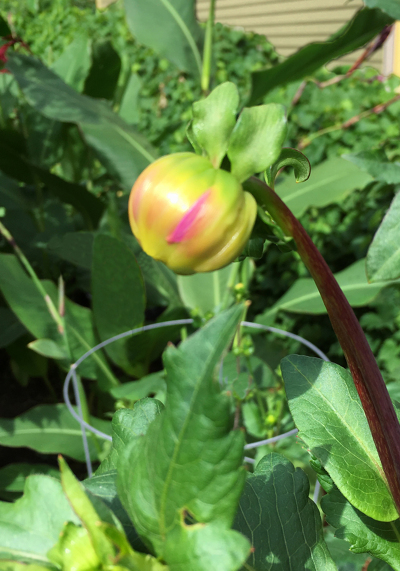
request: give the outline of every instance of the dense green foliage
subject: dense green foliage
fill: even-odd
[[[219,568],[235,571],[246,559],[251,541],[261,519],[269,533],[257,539],[264,547],[250,556],[252,568],[262,571],[264,563],[290,565],[290,549],[299,550],[304,569],[360,571],[368,554],[381,558],[385,569],[399,569],[397,545],[393,548],[396,512],[381,473],[378,458],[351,379],[339,365],[321,366],[318,360],[289,354],[310,354],[297,340],[243,329],[238,335],[237,325],[242,317],[301,335],[342,366],[346,365],[319,294],[293,244],[264,213],[265,226],[258,220],[250,242],[239,262],[215,273],[179,277],[143,252],[128,226],[128,192],[139,172],[157,156],[192,149],[186,134],[193,103],[203,97],[196,70],[184,71],[148,45],[142,45],[132,37],[121,0],[102,12],[85,0],[2,0],[0,14],[23,41],[7,51],[9,73],[0,73],[0,221],[7,230],[0,232],[0,358],[1,375],[0,440],[6,461],[0,471],[0,500],[21,498],[26,475],[39,473],[58,478],[55,453],[66,455],[77,476],[85,477],[81,430],[63,403],[62,385],[71,364],[102,340],[145,324],[194,317],[194,324],[157,329],[117,341],[80,364],[77,379],[85,420],[113,438],[113,443],[91,436],[87,446],[97,474],[85,482],[86,495],[62,463],[63,487],[76,515],[63,503],[55,516],[50,544],[32,541],[27,559],[58,570],[69,566],[65,554],[75,542],[90,554],[92,568],[104,568],[109,554],[124,553],[128,569],[166,569],[153,555],[169,563],[171,571],[185,568],[202,571],[216,564],[207,551],[226,546]],[[366,112],[397,97],[400,78],[384,78],[368,66],[335,83],[344,68],[331,66],[292,82],[283,79],[262,98],[265,104],[275,103],[262,131],[253,107],[243,133],[260,130],[274,156],[268,166],[277,159],[284,131],[281,127],[278,138],[269,128],[277,116],[283,125],[282,103],[287,111],[288,127],[284,147],[302,148],[313,166],[310,180],[295,186],[292,171],[278,174],[275,190],[298,216],[339,281],[362,324],[393,398],[400,401],[400,296],[397,237],[398,189],[400,183],[399,100],[380,112]],[[276,68],[281,59],[265,37],[215,25],[211,82],[213,88],[228,80],[238,87],[241,109],[249,100],[256,71]],[[34,506],[66,500],[54,478],[46,500],[46,475],[28,478],[23,499],[0,507],[17,528],[21,518],[32,517],[27,536],[46,524]],[[353,542],[352,530],[360,538],[353,568],[347,561],[348,542],[341,545],[323,532],[318,511],[308,497],[317,476],[328,493],[323,508],[341,538]],[[292,438],[245,452],[259,464],[244,487],[243,432],[248,443],[283,433],[298,427],[308,452]],[[241,135],[237,149],[227,153],[233,163],[247,162],[241,178],[261,169],[254,166],[265,150],[241,146]],[[16,549],[25,530],[6,535],[6,555]],[[321,423],[336,428],[342,448],[326,434],[315,436]],[[278,532],[273,519],[286,512],[296,515]],[[374,36],[374,13],[367,10],[360,16],[371,23],[365,34]],[[343,41],[354,48],[366,42],[349,32]],[[211,383],[214,367],[225,359],[219,371],[220,391]],[[366,488],[358,494],[360,461]],[[200,469],[192,464],[205,453],[209,455]],[[50,553],[67,518],[71,523]],[[391,213],[370,246],[392,201]],[[379,276],[368,285],[364,267],[367,257],[368,277]],[[299,537],[307,525],[307,548]],[[358,436],[348,428],[357,417]],[[348,469],[342,459],[347,454],[353,458]],[[353,409],[347,411],[347,394],[351,394]],[[250,298],[250,308],[234,305]],[[0,520],[0,530],[6,534],[8,525]],[[287,552],[281,546],[295,537]],[[383,270],[381,260],[389,259],[389,267]],[[344,123],[362,114],[350,127]],[[370,531],[377,523],[382,532]],[[310,448],[315,456],[309,465]]]

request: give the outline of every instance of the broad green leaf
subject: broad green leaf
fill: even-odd
[[[178,276],[177,280],[179,292],[184,305],[191,310],[199,310],[204,314],[211,311],[218,311],[225,295],[228,289],[228,285],[231,275],[235,268],[232,264],[222,269],[211,272],[194,274],[190,276]]]
[[[381,32],[384,26],[392,23],[392,19],[377,9],[364,8],[356,13],[353,19],[325,42],[319,42],[308,44],[281,63],[267,70],[254,72],[252,76],[252,92],[249,105],[253,105],[258,102],[270,91],[280,85],[284,85],[299,80],[312,74],[326,63],[353,51],[363,46]]]
[[[61,55],[53,64],[51,68],[63,81],[77,91],[82,91],[85,79],[89,71],[91,63],[90,46],[90,42],[88,36],[83,32],[76,36],[73,40],[64,50]]]
[[[236,85],[230,82],[226,82],[213,90],[207,98],[193,104],[193,119],[191,125],[191,130],[200,148],[210,159],[215,168],[219,168],[220,164],[228,149],[229,140],[236,123],[236,116],[239,103],[239,95]]]
[[[82,131],[89,145],[93,146],[100,158],[115,176],[118,176],[125,188],[130,189],[140,172],[151,162],[156,158],[156,154],[144,138],[128,125],[110,109],[106,102],[96,100],[78,93],[36,59],[16,53],[10,55],[7,65],[15,77],[29,104],[47,117],[58,121],[77,124]]]
[[[311,178],[306,182],[299,185],[290,175],[282,182],[278,183],[275,189],[277,193],[290,209],[295,216],[299,217],[311,206],[319,208],[342,201],[346,196],[355,190],[364,188],[373,179],[370,175],[362,171],[356,166],[348,161],[338,158],[332,158],[315,167],[312,172]]]
[[[291,462],[279,454],[272,453],[264,456],[258,464],[254,473],[247,478],[245,488],[240,500],[239,508],[235,521],[234,528],[244,534],[252,543],[253,550],[243,570],[268,571],[278,569],[296,571],[302,569],[313,571],[337,571],[324,540],[321,519],[317,506],[309,498],[309,483],[306,474],[299,468],[295,469]]]
[[[165,557],[170,571],[181,571],[190,569],[190,571],[208,571],[212,569],[218,569],[218,571],[238,571],[248,556],[250,545],[246,538],[238,532],[219,526],[215,521],[205,526],[191,525],[184,525],[175,529],[168,535],[165,548]]]
[[[274,163],[279,157],[286,134],[286,118],[283,106],[273,103],[250,108],[245,108],[240,115],[231,136],[227,153],[231,163],[231,171],[241,183],[253,174],[262,172]]]
[[[274,188],[276,178],[280,170],[281,169],[287,166],[293,167],[295,176],[296,183],[304,182],[307,181],[311,173],[311,166],[309,161],[305,155],[296,149],[290,148],[283,148],[277,161],[266,170],[265,174],[265,178],[268,185]]]
[[[14,313],[9,309],[5,307],[0,307],[0,348],[6,347],[12,343],[26,332],[26,330],[20,321],[16,317]]]
[[[364,0],[365,5],[371,8],[378,8],[382,10],[392,18],[400,21],[400,0]]]
[[[34,474],[40,474],[50,476],[57,479],[60,479],[59,471],[55,468],[46,464],[14,463],[16,464],[10,464],[0,469],[0,490],[3,491],[14,493],[22,492],[25,485],[26,478]]]
[[[326,309],[318,290],[313,279],[309,278],[300,278],[293,285],[275,304],[273,307],[257,317],[257,322],[262,323],[266,322],[272,318],[279,310],[283,310],[298,313],[320,314],[326,313]],[[371,284],[368,283],[365,272],[365,259],[361,259],[342,271],[334,275],[338,283],[345,294],[350,304],[354,307],[360,307],[366,305],[374,299],[383,287],[387,287],[388,282],[378,282]]]
[[[112,511],[121,523],[124,529],[125,533],[133,548],[143,552],[147,552],[146,548],[140,539],[129,517],[123,507],[117,493],[117,473],[115,469],[111,471],[97,474],[88,479],[84,480],[83,484],[90,495],[91,500],[98,497]]]
[[[343,539],[350,543],[350,550],[355,553],[369,553],[392,566],[394,571],[400,571],[400,520],[389,522],[377,521],[365,515],[349,503],[337,488],[322,498],[321,505],[326,515],[328,523],[337,529],[335,534],[338,538]],[[383,566],[382,571],[387,569]]]
[[[3,560],[0,559],[0,571],[48,571],[50,567],[39,565],[35,563],[28,564],[26,563],[22,563],[17,561]]]
[[[370,517],[382,521],[391,521],[399,517],[386,483],[382,467],[356,388],[349,372],[338,365],[310,357],[291,355],[281,361],[281,366],[289,407],[301,438],[313,454],[321,463],[343,495],[358,509]]]
[[[125,0],[124,2],[128,26],[133,35],[138,42],[154,49],[160,56],[168,59],[181,69],[189,73],[202,73],[202,65],[200,51],[203,39],[203,32],[197,21],[195,11],[196,5],[195,0],[148,0],[144,2],[140,0]]]
[[[366,263],[367,276],[370,282],[374,283],[378,281],[392,280],[400,278],[400,193],[397,193],[377,232],[376,233],[368,251]]]
[[[138,401],[147,397],[151,394],[155,394],[166,389],[165,374],[164,370],[159,372],[150,374],[136,381],[123,383],[123,384],[110,390],[110,394],[117,399],[124,399],[134,401]]]
[[[45,185],[49,192],[66,204],[70,204],[80,212],[84,218],[89,228],[93,228],[97,226],[99,220],[104,210],[105,204],[83,186],[69,182],[53,174],[48,171],[33,164],[26,156],[26,151],[23,147],[25,141],[16,139],[14,132],[6,131],[2,130],[0,134],[0,167],[7,175],[27,184],[36,184],[41,183]]]
[[[378,559],[374,559],[369,565],[368,567],[368,571],[394,571],[394,568],[383,561]]]
[[[324,529],[324,537],[329,551],[338,568],[338,571],[361,571],[364,564],[370,559],[368,555],[356,554],[349,551],[349,546],[347,542],[336,537],[335,537],[333,528],[329,526]],[[371,571],[372,563],[371,563],[367,571]],[[385,569],[385,571],[390,571],[390,569]],[[375,571],[379,571],[376,568]]]
[[[96,475],[100,475],[106,472],[117,469],[118,460],[125,447],[134,439],[139,436],[146,434],[148,428],[150,424],[163,409],[163,405],[156,399],[145,398],[134,404],[133,409],[120,409],[114,415],[112,421],[112,431],[113,443],[112,448],[109,454],[96,471]]]
[[[82,432],[79,424],[72,416],[64,403],[55,405],[39,405],[13,419],[0,419],[0,445],[10,447],[27,447],[45,454],[62,454],[83,462],[85,458],[82,441]],[[106,434],[110,434],[110,422],[91,417],[90,421],[92,425]],[[98,456],[98,451],[89,437],[88,442],[92,460],[96,460]]]
[[[57,541],[65,521],[78,523],[78,519],[73,512],[63,492],[60,482],[52,477],[41,475],[32,475],[27,478],[23,496],[14,503],[0,502],[0,559],[20,560],[38,564],[48,564],[47,552]]]
[[[164,554],[169,537],[183,525],[182,517],[184,510],[196,521],[203,524],[218,522],[220,529],[228,530],[232,522],[245,477],[242,465],[243,451],[243,434],[238,431],[231,431],[232,421],[229,399],[220,393],[217,385],[213,380],[213,373],[222,353],[233,336],[242,314],[243,306],[237,305],[208,322],[206,326],[182,343],[179,349],[170,345],[164,354],[164,363],[167,375],[167,409],[150,424],[145,436],[134,439],[123,453],[118,465],[119,475],[118,488],[121,499],[140,535],[146,537],[160,556]],[[185,560],[185,552],[180,551],[181,559]]]
[[[29,343],[28,347],[39,354],[44,356],[50,358],[58,360],[64,360],[68,359],[68,355],[66,351],[61,347],[57,343],[50,339],[39,339]]]
[[[71,522],[66,522],[59,537],[58,541],[54,547],[49,551],[47,555],[51,562],[59,569],[97,569],[102,565],[97,555],[90,537],[87,531],[84,527],[76,525]]]
[[[53,236],[48,243],[47,247],[50,252],[73,264],[86,269],[91,269],[92,263],[92,255],[94,235],[90,232],[72,232],[59,236]]]
[[[24,114],[24,125],[26,133],[26,142],[27,152],[30,162],[37,166],[45,169],[49,169],[62,159],[64,148],[64,135],[65,127],[62,123],[46,118],[34,109],[26,107]]]
[[[136,260],[130,249],[122,242],[110,236],[103,234],[99,234],[95,237],[93,249],[92,280],[93,311],[96,326],[102,341],[129,330],[140,327],[144,321],[145,299],[144,285],[140,269]],[[106,347],[106,352],[114,362],[125,370],[129,371],[131,367],[127,350],[127,340],[123,339],[114,342]]]
[[[368,173],[376,179],[387,183],[388,184],[396,184],[400,183],[400,162],[389,162],[385,152],[382,150],[370,150],[368,151],[363,151],[356,154],[345,154],[341,157],[353,163],[362,170]]]
[[[85,82],[84,89],[85,94],[92,97],[112,100],[116,89],[121,68],[121,59],[118,53],[114,48],[110,40],[102,40],[94,43],[92,50],[92,64]]]

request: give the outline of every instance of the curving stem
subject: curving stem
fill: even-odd
[[[275,192],[266,184],[255,177],[250,177],[243,186],[247,191],[251,192],[258,202],[272,217],[285,233],[294,239],[299,254],[314,280],[322,297],[333,327],[342,348],[362,404],[382,465],[386,479],[398,512],[400,515],[400,426],[384,381],[364,333],[349,303],[324,259],[301,224]]]

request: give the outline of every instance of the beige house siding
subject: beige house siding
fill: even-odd
[[[216,21],[231,26],[265,35],[275,47],[278,53],[284,56],[289,56],[307,43],[325,40],[351,19],[357,9],[363,6],[363,1],[355,0],[347,4],[345,0],[216,0]],[[197,12],[200,20],[205,21],[208,16],[210,0],[197,0]],[[383,68],[383,50],[381,49],[369,59],[369,63],[381,71]],[[356,60],[361,50],[341,59],[339,63],[351,64]]]

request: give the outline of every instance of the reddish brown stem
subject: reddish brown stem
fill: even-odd
[[[342,348],[367,418],[389,487],[399,514],[400,514],[400,425],[385,384],[364,333],[351,307],[324,259],[300,223],[285,204],[273,190],[259,179],[253,177],[245,183],[245,188],[253,194],[258,202],[267,210],[284,232],[294,239],[298,252],[313,278],[321,295],[335,332]]]

